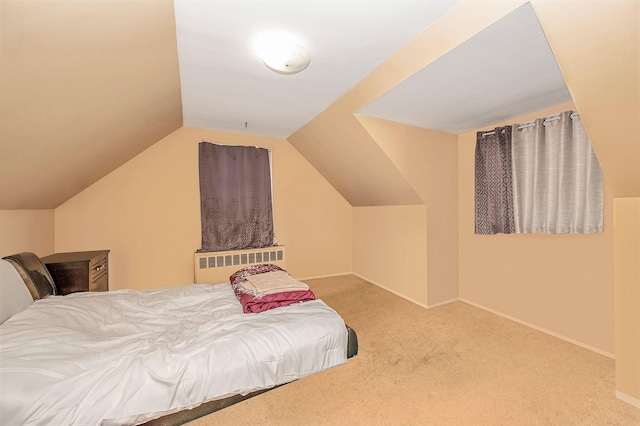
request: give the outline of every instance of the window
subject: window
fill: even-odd
[[[199,162],[202,239],[201,252],[231,250],[237,249],[266,247],[274,244],[274,236],[269,149],[255,147],[220,145],[202,141],[199,145]]]
[[[568,111],[556,116],[538,119],[530,123],[500,128],[490,132],[478,132],[476,147],[476,234],[513,233],[594,233],[603,231],[603,178],[602,171],[577,111]]]

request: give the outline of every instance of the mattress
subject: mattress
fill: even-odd
[[[142,291],[123,290],[101,293],[76,293],[65,296],[52,296],[35,302],[0,326],[0,411],[6,424],[92,424],[137,424],[166,414],[196,407],[205,402],[276,386],[346,363],[347,356],[347,329],[341,317],[320,299],[255,314],[245,314],[229,284],[210,285],[194,284],[163,289]]]

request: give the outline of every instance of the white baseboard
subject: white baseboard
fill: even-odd
[[[326,278],[347,275],[354,275],[385,290],[390,292],[406,300],[424,308],[430,309],[457,301],[463,302],[505,318],[536,330],[563,340],[612,359],[615,359],[615,355],[611,353],[560,334],[501,312],[496,310],[463,298],[455,298],[434,304],[428,305],[417,301],[385,286],[355,272],[348,272],[321,276],[302,278],[299,280],[307,280],[319,278]],[[638,400],[622,393],[623,397],[618,396],[618,398],[624,400],[632,405],[637,406]],[[627,398],[636,402],[630,402],[623,398]]]
[[[459,300],[458,298],[454,298],[444,301],[433,304],[426,304],[419,302],[396,291],[387,287],[368,278],[353,272],[351,274],[356,276],[362,279],[396,295],[402,298],[411,302],[427,309],[429,309],[448,304]]]
[[[325,275],[313,276],[299,278],[295,278],[300,281],[317,279],[326,278],[348,275],[355,275],[351,272],[341,272],[343,273],[338,273]]]
[[[621,400],[629,404],[638,408],[640,408],[640,399],[635,398],[624,393],[616,390],[616,397]]]
[[[428,308],[433,308],[448,304],[454,302],[459,301],[460,299],[456,297],[457,298],[454,298],[440,302],[434,304],[430,304],[429,303]]]
[[[463,298],[458,299],[463,302],[495,314],[526,326],[558,338],[581,347],[597,353],[612,359],[615,359],[615,355],[606,351],[600,349],[563,335],[522,320],[512,316],[482,305]]]
[[[356,273],[351,273],[354,275],[364,280],[377,286],[398,296],[402,298],[420,306],[424,308],[429,309],[427,305],[417,301],[400,293],[383,285],[376,282],[368,278],[363,276]]]

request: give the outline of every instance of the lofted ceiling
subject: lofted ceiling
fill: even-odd
[[[281,0],[155,0],[151,1],[3,0],[0,4],[0,209],[40,209],[56,207],[182,125],[287,138],[315,118],[390,57],[453,8],[460,0],[328,0],[320,2]],[[531,7],[524,5],[356,112],[456,134],[562,102],[571,98]],[[278,75],[263,65],[252,48],[259,32],[283,28],[295,35],[310,53],[311,65],[300,74]],[[513,69],[504,65],[515,57],[521,63]]]

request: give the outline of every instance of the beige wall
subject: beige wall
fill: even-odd
[[[616,349],[616,385],[618,396],[640,408],[640,312],[638,308],[640,304],[640,198],[616,198],[615,203],[615,267]]]
[[[573,340],[608,354],[614,354],[613,248],[613,200],[611,192],[605,184],[605,231],[599,234],[561,235],[533,234],[519,234],[487,236],[474,234],[474,167],[475,131],[459,135],[459,289],[461,298]],[[573,104],[566,104],[499,124],[513,124],[571,109]]]
[[[352,208],[292,147],[286,140],[182,127],[56,209],[56,228],[55,248],[57,252],[83,250],[110,249],[110,288],[115,289],[126,288],[143,289],[193,283],[193,254],[200,246],[200,217],[197,144],[202,141],[267,147],[273,152],[274,223],[277,241],[287,246],[287,268],[292,275],[301,278],[351,272]]]
[[[458,298],[457,228],[457,136],[445,133],[363,116],[358,116],[360,122],[424,202],[426,206],[424,221],[426,221],[426,256],[421,261],[427,269],[426,282],[420,282],[409,275],[407,285],[427,289],[426,301],[420,302],[430,306]],[[392,282],[384,286],[398,286],[396,277]],[[354,251],[354,257],[358,254]]]
[[[402,206],[358,207],[353,208],[353,267],[354,273],[394,293],[423,306],[428,305],[427,290],[427,208],[423,205]]]
[[[39,256],[45,256],[54,253],[54,210],[0,210],[0,257],[25,251],[33,252]]]

